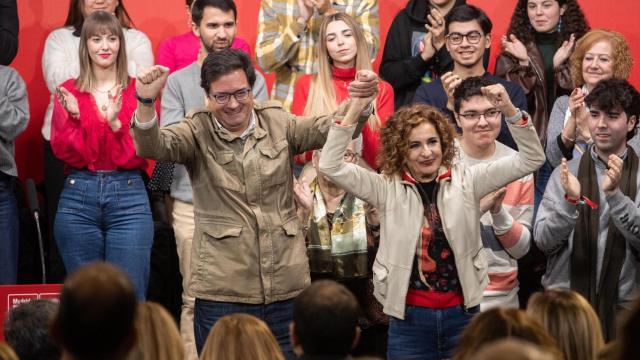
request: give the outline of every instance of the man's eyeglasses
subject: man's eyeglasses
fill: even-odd
[[[456,33],[458,32],[449,33],[446,37],[450,43],[454,45],[458,45],[462,43],[463,39],[466,37],[468,42],[471,44],[475,44],[479,43],[483,35],[477,31],[472,31],[466,34]]]
[[[209,97],[213,98],[219,104],[224,105],[228,103],[232,96],[239,102],[246,100],[251,92],[251,88],[244,88],[231,93],[222,92],[210,94]]]
[[[486,119],[494,119],[499,116],[500,116],[501,112],[500,110],[495,109],[492,109],[488,110],[483,113],[476,112],[458,113],[459,116],[468,121],[477,121],[482,117]]]

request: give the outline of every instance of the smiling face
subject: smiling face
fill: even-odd
[[[442,163],[443,155],[441,139],[435,127],[430,123],[424,122],[412,129],[409,134],[408,149],[406,156],[406,166],[411,175],[419,182],[427,182],[433,180],[437,175],[439,167]]]
[[[238,101],[235,96],[229,96],[228,102],[224,104],[220,104],[211,95],[223,93],[232,94],[243,89],[251,89],[246,74],[242,69],[238,69],[228,74],[222,76],[215,81],[211,82],[209,89],[209,98],[208,105],[215,117],[224,128],[235,134],[241,134],[248,126],[253,106],[253,99],[251,91],[245,100]]]
[[[446,42],[446,46],[456,65],[468,68],[472,68],[482,64],[484,51],[491,46],[491,41],[490,34],[484,34],[482,29],[477,20],[466,22],[453,22],[448,25],[449,34],[450,36]],[[460,44],[453,44],[450,37],[454,34],[465,35]],[[469,41],[469,35],[475,32],[481,34],[479,41],[474,44]]]
[[[468,99],[461,101],[460,106],[459,113],[455,115],[457,124],[462,130],[464,143],[472,146],[464,149],[471,148],[487,149],[485,148],[492,146],[500,131],[501,125],[501,115],[497,108],[484,96],[473,96]]]
[[[114,14],[116,8],[119,4],[119,0],[81,0],[79,4],[81,12],[84,18],[88,17],[92,13],[99,10],[102,10]]]
[[[605,40],[603,40],[596,43],[586,51],[582,61],[582,76],[587,87],[591,89],[601,80],[608,79],[613,76],[613,69],[612,48],[610,42]]]
[[[102,33],[104,34],[90,36],[87,40],[87,47],[90,58],[93,65],[103,68],[108,68],[115,65],[120,47],[120,40],[118,36],[110,33]]]
[[[327,25],[325,39],[328,55],[332,60],[334,66],[341,68],[349,68],[354,67],[357,53],[357,45],[353,32],[344,21],[340,20],[331,22]]]
[[[537,33],[551,33],[557,31],[557,27],[561,16],[565,10],[565,6],[561,7],[557,1],[558,0],[527,0],[527,12],[530,24]]]
[[[596,106],[591,106],[588,117],[588,123],[591,136],[595,143],[596,151],[602,159],[608,159],[609,155],[614,154],[619,155],[623,153],[627,143],[626,137],[628,132],[634,128],[637,120],[635,116],[628,117],[621,107],[614,108],[613,110],[606,112],[601,110]]]
[[[225,12],[213,6],[206,6],[203,11],[202,18],[199,24],[194,25],[194,34],[199,37],[203,46],[208,53],[225,49],[230,47],[234,39],[237,30],[236,21],[232,10]]]

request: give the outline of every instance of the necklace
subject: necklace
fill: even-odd
[[[106,90],[101,90],[99,89],[93,85],[92,86],[93,89],[99,93],[105,94],[105,92],[108,96],[108,99],[112,98],[111,97],[111,92],[117,85],[117,83],[115,83],[110,89]],[[103,104],[100,108],[103,112],[106,112],[108,108],[107,105]]]

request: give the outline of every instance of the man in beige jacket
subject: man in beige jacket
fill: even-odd
[[[258,316],[268,324],[287,355],[292,355],[288,334],[288,326],[291,320],[292,299],[309,284],[309,271],[303,235],[297,219],[293,196],[292,157],[296,154],[322,147],[336,114],[318,117],[294,117],[275,103],[254,103],[251,90],[256,75],[249,57],[240,51],[229,49],[210,54],[202,65],[202,85],[208,97],[207,108],[190,112],[186,119],[170,127],[158,129],[153,103],[167,79],[168,70],[161,66],[154,66],[137,77],[136,88],[138,106],[132,125],[136,150],[140,156],[185,164],[192,183],[195,219],[191,267],[192,275],[189,288],[196,298],[194,320],[196,347],[200,351],[212,326],[221,317],[232,312],[245,312]],[[350,97],[369,98],[376,93],[377,77],[372,72],[364,71],[350,87]],[[337,111],[342,114],[348,111],[361,113],[360,121],[363,125],[373,108],[363,101],[351,101]]]

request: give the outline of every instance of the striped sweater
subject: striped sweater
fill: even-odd
[[[532,173],[526,176],[507,185],[507,191],[502,203],[502,210],[497,214],[492,214],[488,210],[481,218],[481,235],[484,246],[490,251],[487,252],[488,258],[489,284],[485,290],[483,300],[481,304],[481,311],[500,306],[505,307],[519,307],[518,294],[519,287],[517,259],[525,255],[530,248],[533,211],[534,183]],[[465,153],[463,148],[459,149],[460,158],[468,167],[479,163],[493,161],[499,158],[508,156],[516,151],[496,141],[496,147],[494,155],[490,159],[478,160]]]

